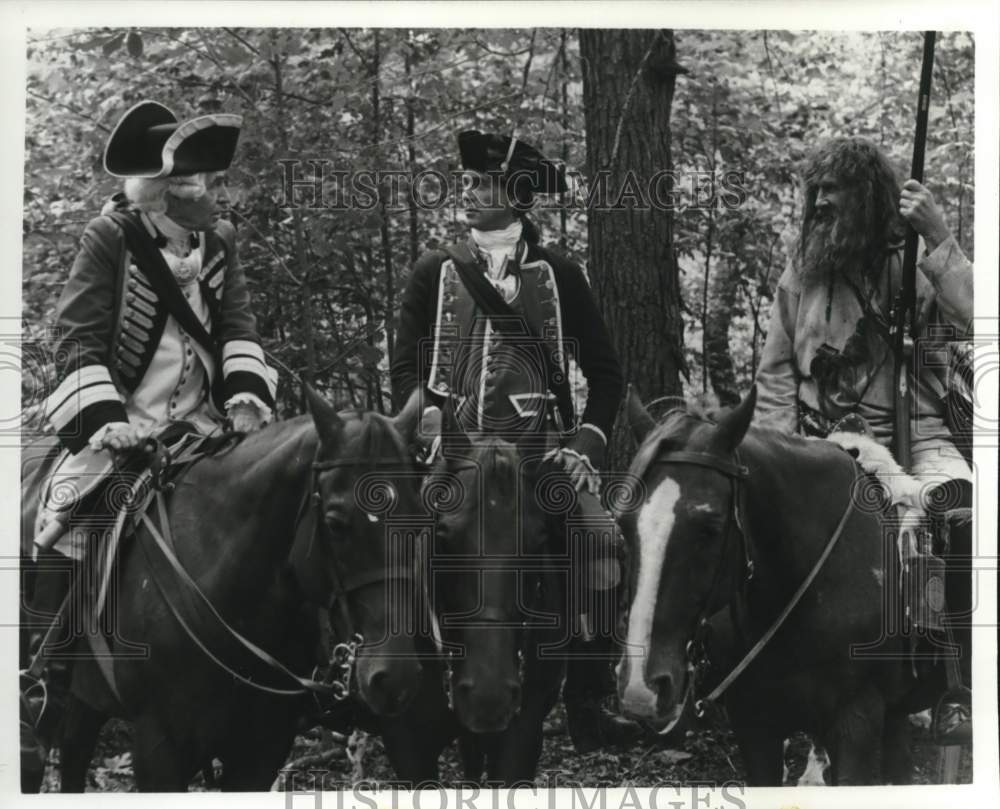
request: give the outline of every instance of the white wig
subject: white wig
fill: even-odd
[[[124,191],[127,198],[136,207],[149,213],[164,213],[167,208],[166,195],[184,199],[198,199],[207,192],[206,173],[199,173],[194,175],[163,178],[129,178],[125,180]]]

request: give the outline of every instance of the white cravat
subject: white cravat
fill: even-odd
[[[491,279],[500,279],[507,259],[513,257],[515,249],[522,236],[523,226],[521,220],[517,220],[504,229],[483,231],[475,228],[471,229],[472,237],[477,246],[486,256],[488,260],[488,273]]]
[[[189,283],[199,274],[201,267],[201,250],[191,248],[191,240],[192,232],[181,226],[162,213],[149,213],[149,219],[157,229],[167,240],[167,244],[161,251],[168,265],[178,282],[182,285]]]

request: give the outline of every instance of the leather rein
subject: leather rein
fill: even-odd
[[[184,617],[168,594],[168,589],[156,576],[152,576],[169,610],[191,640],[219,667],[238,681],[256,690],[279,696],[298,696],[309,694],[339,701],[347,698],[351,692],[357,648],[365,639],[355,631],[347,601],[350,594],[368,585],[392,578],[413,578],[415,573],[412,569],[402,568],[391,570],[382,567],[361,571],[346,577],[340,575],[335,565],[329,566],[334,585],[326,606],[329,611],[339,605],[350,640],[335,645],[331,653],[327,675],[317,680],[318,667],[309,678],[297,675],[278,660],[237,631],[221,616],[178,559],[175,553],[162,488],[155,487],[160,530],[145,512],[140,519],[176,577],[208,610],[225,635],[233,639],[267,667],[289,681],[289,687],[274,687],[263,684],[237,671],[215,654]],[[310,508],[316,511],[307,557],[323,532],[329,532],[322,509],[322,497],[319,486],[320,472],[338,467],[359,465],[358,459],[341,459],[322,461],[312,461],[310,488],[298,512],[293,533],[297,533]],[[150,570],[156,569],[150,559]],[[149,560],[149,551],[143,547]]]
[[[704,644],[709,628],[711,605],[716,602],[723,583],[729,546],[737,543],[742,559],[739,592],[730,593],[727,604],[733,616],[734,626],[738,626],[736,611],[740,596],[744,596],[754,576],[755,569],[750,538],[742,516],[742,503],[749,470],[742,462],[738,451],[734,452],[733,459],[720,458],[709,453],[690,451],[674,451],[655,455],[652,464],[694,465],[712,470],[726,477],[731,483],[731,505],[724,530],[723,547],[705,606],[696,622],[696,627],[686,646],[689,670],[695,672],[692,681],[695,693],[708,663],[708,656]],[[694,707],[697,716],[703,716],[706,704],[715,703],[759,655],[784,623],[823,567],[840,538],[853,508],[853,500],[849,499],[836,527],[813,566],[778,617],[728,674],[708,695],[696,700]]]

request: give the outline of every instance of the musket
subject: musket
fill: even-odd
[[[894,454],[897,461],[905,470],[910,471],[912,459],[911,436],[911,421],[913,410],[913,386],[909,378],[913,365],[914,342],[917,336],[916,309],[916,270],[918,247],[918,233],[908,224],[905,241],[901,285],[895,304],[892,328],[894,363]],[[925,32],[918,102],[916,130],[910,177],[923,183],[924,162],[934,54],[935,31]]]

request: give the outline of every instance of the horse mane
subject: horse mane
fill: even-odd
[[[845,496],[851,498],[857,494],[855,483],[862,471],[852,456],[840,445],[832,441],[786,433],[769,427],[751,425],[737,449],[740,461],[751,469],[748,485],[756,489],[761,487],[773,494],[794,489],[794,483],[811,479],[814,483],[821,478],[828,501],[830,492],[843,484]],[[650,466],[661,453],[692,449],[692,439],[702,426],[714,429],[716,422],[701,413],[691,413],[687,407],[677,407],[666,413],[646,437],[629,468],[629,481],[620,494],[615,508],[620,514],[636,508],[641,502],[639,481],[643,480]],[[697,444],[708,435],[703,433],[693,448],[698,449]]]
[[[358,467],[370,468],[376,466],[379,459],[390,450],[395,455],[405,455],[408,450],[389,418],[380,414],[359,409],[344,410],[338,414],[346,426],[360,421],[360,429],[355,440],[357,447],[354,454],[359,460]],[[311,461],[318,441],[313,419],[309,414],[303,414],[285,420],[273,423],[264,429],[247,435],[232,452],[240,455],[240,462],[245,463],[245,452],[255,458],[267,453],[261,451],[261,444],[269,452],[279,447],[284,447],[291,441],[298,441],[308,445],[307,460]]]
[[[498,492],[513,496],[517,489],[517,476],[520,465],[520,458],[517,445],[492,435],[473,439],[461,450],[450,453],[446,450],[441,461],[432,472],[432,476],[437,473],[447,473],[448,462],[463,461],[470,463],[485,473]]]
[[[289,455],[299,464],[307,465],[313,461],[319,443],[312,416],[303,414],[289,419],[274,422],[263,429],[246,435],[238,444],[213,456],[222,468],[234,467],[244,476],[261,463],[269,464],[276,460],[276,454]],[[398,456],[405,456],[407,450],[402,439],[388,418],[378,413],[358,409],[339,412],[339,416],[346,424],[361,422],[351,454],[357,461],[356,468],[360,471],[369,471],[377,466],[378,460],[389,451]]]
[[[247,434],[235,445],[201,459],[192,466],[189,475],[229,478],[253,479],[259,471],[276,465],[286,474],[307,470],[314,457],[318,439],[311,416],[303,415],[289,419],[273,422],[263,429]]]
[[[706,402],[700,401],[671,409],[662,417],[644,441],[644,445],[677,449],[682,448],[693,432],[692,418],[696,424],[715,426],[728,409],[715,407],[706,407]],[[762,454],[767,455],[772,451],[776,454],[786,453],[799,457],[806,456],[813,457],[820,452],[827,452],[833,447],[841,448],[837,445],[811,437],[788,433],[765,425],[752,424],[739,448],[742,454],[752,458]],[[846,460],[853,460],[845,451],[841,451]]]
[[[512,496],[517,492],[518,452],[515,445],[498,438],[489,438],[479,444],[474,445],[474,456],[481,468],[488,470],[488,478],[499,493],[508,496]]]

